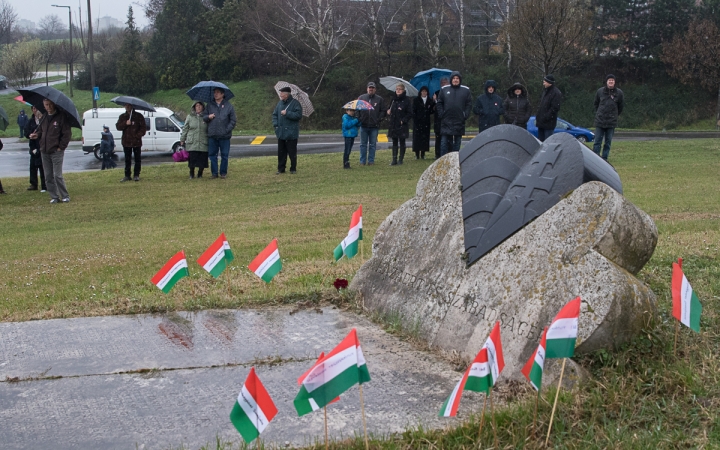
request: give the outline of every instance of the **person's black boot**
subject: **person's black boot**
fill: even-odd
[[[398,150],[397,146],[393,146],[392,149],[392,163],[391,161],[390,165],[393,166],[398,164],[397,160]]]
[[[202,168],[198,168],[197,178],[202,178],[203,172],[203,168],[201,167]]]
[[[421,159],[423,159],[424,161],[425,157],[425,152],[421,152],[421,157],[420,155]]]
[[[398,163],[400,165],[404,164],[403,163],[404,157],[406,150],[406,149],[404,146],[400,148],[400,153]]]
[[[194,179],[195,177],[195,172],[194,168],[191,168],[189,172],[189,177],[190,179]]]

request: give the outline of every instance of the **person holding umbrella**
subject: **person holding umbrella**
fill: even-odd
[[[386,111],[389,118],[388,137],[392,139],[392,160],[390,165],[402,165],[406,149],[406,140],[409,135],[409,122],[412,117],[412,104],[406,93],[405,84],[399,83],[395,87],[395,93],[390,108]],[[398,143],[399,145],[399,159],[398,156]]]
[[[134,110],[133,105],[126,103],[124,106],[126,112],[120,115],[116,124],[116,129],[122,132],[121,144],[122,144],[125,157],[125,175],[121,182],[130,181],[133,155],[135,160],[134,175],[134,181],[140,181],[142,137],[145,135],[147,130],[144,116],[140,113]]]
[[[25,137],[29,139],[30,169],[30,173],[29,177],[30,185],[26,190],[38,190],[38,171],[40,175],[40,182],[41,192],[46,192],[46,182],[45,175],[42,163],[42,159],[37,139],[30,139],[30,135],[34,133],[41,121],[43,116],[42,112],[34,106],[32,106],[32,115],[25,126],[24,133]]]
[[[290,159],[290,173],[295,175],[297,168],[297,143],[299,135],[299,122],[302,117],[303,110],[300,102],[294,99],[291,94],[291,88],[286,86],[279,89],[280,100],[276,106],[272,116],[272,120],[278,142],[278,163],[276,175],[285,173],[286,166],[288,155]]]
[[[203,120],[208,124],[207,135],[208,133],[208,155],[210,159],[210,165],[213,179],[220,177],[220,178],[225,179],[227,175],[230,144],[230,139],[237,120],[234,108],[225,97],[225,89],[216,86],[213,90],[213,100],[208,103],[206,112],[203,116]],[[218,173],[218,153],[220,154],[221,160],[220,168]]]
[[[71,139],[71,118],[66,114],[61,113],[54,102],[46,98],[43,102],[43,106],[47,113],[42,119],[34,132],[29,135],[29,139],[37,139],[41,155],[43,167],[46,177],[47,187],[51,197],[50,203],[67,203],[71,200],[65,184],[62,170],[63,166],[64,153]]]
[[[361,124],[360,135],[360,165],[373,165],[376,151],[376,147],[379,130],[379,126],[386,113],[384,106],[384,99],[380,96],[376,94],[376,84],[370,81],[367,85],[367,93],[358,97],[358,100],[362,100],[368,102],[374,109],[361,111],[358,118]]]

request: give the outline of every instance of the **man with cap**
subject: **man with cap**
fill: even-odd
[[[607,161],[609,155],[611,143],[618,120],[618,116],[622,113],[624,106],[624,93],[618,88],[616,88],[616,80],[614,75],[608,74],[605,79],[605,85],[596,92],[594,103],[595,111],[595,127],[596,127],[593,151]]]
[[[20,132],[20,136],[21,140],[24,136],[24,129],[28,121],[28,118],[24,110],[21,110],[17,118],[17,125],[19,126]]]
[[[557,124],[558,115],[563,98],[562,94],[559,89],[555,86],[555,80],[553,75],[549,74],[543,78],[543,90],[536,118],[536,124],[538,131],[538,139],[542,142],[553,134]]]
[[[472,108],[472,95],[469,88],[463,85],[461,76],[459,71],[453,71],[450,76],[450,85],[440,89],[436,106],[436,114],[441,118],[441,157],[450,152],[459,152],[462,137],[465,133],[465,122],[469,118]]]
[[[292,97],[290,87],[284,87],[280,89],[280,100],[276,106],[272,116],[272,120],[278,142],[278,163],[276,175],[285,173],[288,155],[290,159],[290,173],[295,175],[297,168],[297,143],[299,135],[299,122],[302,117],[302,107],[298,101]]]
[[[367,111],[359,111],[359,120],[361,125],[360,134],[360,165],[373,165],[374,163],[379,126],[386,114],[386,108],[384,106],[384,99],[376,94],[376,86],[374,82],[367,83],[367,94],[363,94],[357,99],[363,100],[371,104],[374,109]]]

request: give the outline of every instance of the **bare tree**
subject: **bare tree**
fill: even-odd
[[[83,50],[77,45],[74,43],[71,50],[69,40],[62,40],[59,44],[55,54],[56,61],[65,65],[66,67],[66,79],[70,81],[69,74],[69,68],[71,60],[74,66],[79,61],[83,61],[84,57]]]
[[[710,20],[691,22],[688,32],[681,36],[677,37],[669,44],[663,45],[662,61],[669,65],[668,74],[686,84],[693,83],[698,83],[704,88],[718,91],[718,99],[716,121],[716,128],[720,130],[720,29]]]
[[[375,66],[376,74],[381,74],[383,70],[382,61],[382,56],[383,50],[386,46],[386,39],[389,33],[395,28],[400,26],[400,22],[396,19],[409,0],[367,0],[364,2],[355,2],[355,11],[359,17],[363,18],[364,25],[358,36],[359,41],[366,45],[370,50],[375,62]]]
[[[255,12],[256,17],[250,21],[255,30],[262,39],[261,44],[251,44],[252,49],[276,54],[299,66],[309,69],[317,75],[315,93],[319,88],[327,72],[341,61],[341,55],[354,35],[352,17],[346,1],[340,0],[271,0],[258,6]]]
[[[500,41],[506,45],[512,40],[515,55],[523,68],[532,71],[538,71],[544,75],[575,64],[587,53],[587,49],[592,43],[592,13],[585,0],[527,0],[515,9],[499,36]]]
[[[4,42],[9,45],[17,22],[18,16],[11,4],[4,0],[0,0],[0,44]]]
[[[499,25],[505,24],[512,19],[512,16],[518,4],[517,0],[487,0],[486,5],[486,13],[493,21],[495,23]],[[508,27],[498,27],[498,31],[503,34],[501,39],[498,35],[492,34],[494,38],[504,43],[504,49],[507,55],[507,67],[509,72],[511,70],[513,55],[512,41]]]
[[[2,63],[0,68],[8,79],[11,85],[22,87],[30,85],[41,66],[40,49],[41,44],[39,40],[25,41],[9,45],[3,52]]]
[[[433,66],[437,66],[439,62],[439,56],[441,44],[441,36],[444,30],[445,16],[445,4],[444,0],[417,0],[417,8],[422,26],[420,30],[420,40],[427,54],[428,62]]]
[[[58,15],[54,14],[50,15],[46,15],[40,19],[38,29],[39,27],[38,33],[39,37],[44,40],[57,38],[61,34],[67,30],[66,26],[60,19]]]
[[[39,57],[42,64],[44,65],[46,74],[46,86],[49,85],[49,79],[48,75],[49,67],[50,63],[56,61],[59,51],[61,47],[61,43],[54,41],[49,40],[47,41],[42,41],[39,48]]]

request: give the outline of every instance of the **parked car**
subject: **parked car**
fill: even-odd
[[[554,133],[566,132],[572,135],[581,142],[594,142],[594,133],[585,128],[577,127],[562,119],[558,118],[556,127]],[[537,138],[538,136],[538,131],[535,120],[537,119],[533,115],[528,122],[527,126],[527,130]]]
[[[184,124],[169,108],[158,107],[155,112],[140,111],[145,117],[147,131],[143,139],[142,151],[158,151],[175,152],[180,142],[181,130]],[[86,154],[93,153],[98,160],[102,159],[99,150],[101,134],[103,125],[107,125],[114,137],[116,145],[115,152],[122,152],[121,140],[122,132],[117,130],[115,126],[119,116],[125,112],[124,108],[98,108],[94,118],[93,110],[88,110],[83,114],[82,133],[83,150]]]

